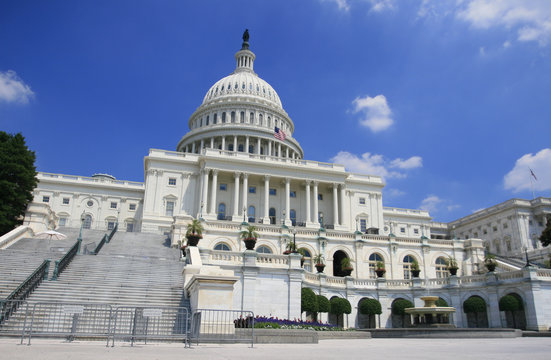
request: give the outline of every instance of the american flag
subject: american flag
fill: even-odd
[[[277,127],[275,127],[275,130],[274,137],[279,140],[284,141],[286,137],[286,135],[282,130]]]
[[[537,178],[531,168],[530,170],[531,175],[537,182]]]

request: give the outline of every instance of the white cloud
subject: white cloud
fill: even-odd
[[[503,28],[510,30],[516,30],[517,34],[517,40],[522,41],[537,41],[541,46],[546,45],[551,38],[551,1],[547,0],[533,0],[529,1],[517,0],[470,0],[461,2],[456,13],[458,18],[471,24],[472,27],[480,29]]]
[[[350,10],[350,5],[348,0],[322,0],[324,1],[328,1],[337,4],[339,10],[348,11]]]
[[[517,160],[512,170],[504,176],[504,189],[511,190],[516,193],[523,191],[531,191],[533,183],[534,190],[541,191],[551,190],[551,148],[544,148],[534,155],[531,153],[524,155]],[[530,170],[532,170],[537,179],[536,181],[531,175]]]
[[[388,197],[393,198],[399,197],[405,195],[406,193],[407,192],[397,189],[389,189],[385,188],[385,192]]]
[[[429,213],[433,212],[437,212],[437,209],[438,205],[442,203],[444,201],[435,195],[430,195],[423,199],[419,207],[420,209],[429,211]]]
[[[503,44],[503,48],[509,48],[511,46],[511,42],[509,41],[505,41]]]
[[[15,71],[9,70],[6,72],[0,72],[0,102],[13,103],[19,103],[24,104],[28,103],[30,99],[34,96],[34,94],[30,87],[23,82],[17,75]]]
[[[372,175],[377,175],[386,178],[404,178],[408,175],[405,172],[396,170],[394,169],[407,170],[419,167],[422,167],[422,158],[418,156],[414,156],[406,160],[398,159],[391,160],[385,159],[383,155],[376,154],[372,154],[368,152],[363,154],[359,157],[356,155],[346,151],[340,151],[337,155],[329,160],[333,162],[344,165],[348,171]]]
[[[354,113],[360,112],[363,114],[360,124],[369,128],[374,133],[388,129],[394,122],[391,116],[392,112],[384,95],[378,95],[374,97],[366,96],[364,98],[358,97],[353,101],[354,109]]]
[[[411,169],[415,168],[422,167],[422,158],[419,156],[413,156],[408,159],[404,160],[400,159],[402,158],[398,158],[396,159],[391,161],[391,167],[396,167],[402,169]]]
[[[390,10],[394,9],[394,1],[392,0],[368,0],[371,4],[371,11],[378,12],[380,12],[386,10]]]

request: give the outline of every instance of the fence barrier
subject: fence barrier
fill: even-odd
[[[20,335],[22,334],[24,319],[28,311],[28,304],[26,300],[9,300],[5,299],[0,301],[0,335]]]
[[[199,309],[193,313],[191,325],[191,332],[190,336],[192,340],[195,340],[198,345],[201,342],[235,342],[250,343],[252,348],[254,345],[254,315],[253,311],[233,310]],[[249,332],[235,331],[239,328],[251,328],[249,337]]]
[[[112,340],[112,346],[114,346],[116,338],[130,341],[132,346],[136,341],[143,340],[146,344],[148,340],[162,340],[183,341],[185,347],[189,347],[189,325],[190,321],[188,309],[184,307],[140,307],[127,306],[123,307],[117,307],[114,311],[112,330],[110,336]],[[109,338],[106,345],[109,346]]]

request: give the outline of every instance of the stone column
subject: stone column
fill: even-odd
[[[201,153],[204,147],[204,139],[201,139],[200,144],[199,154],[200,153]]]
[[[319,216],[318,197],[318,183],[319,182],[315,181],[313,183],[313,196],[314,204],[313,213],[314,219],[313,223],[319,225]]]
[[[310,197],[310,181],[306,181],[306,223],[308,226],[311,222],[311,216]]]
[[[338,184],[334,183],[333,186],[333,211],[334,225],[339,225],[339,220],[338,201],[338,192],[337,190]]]
[[[245,153],[249,153],[249,136],[246,136],[245,141],[245,146],[244,151]]]
[[[345,198],[346,200],[345,191],[345,186],[346,185],[342,184],[340,186],[340,220],[339,224],[342,225],[346,225],[346,223],[345,218],[346,220],[345,213]]]
[[[232,221],[236,221],[239,217],[239,191],[240,173],[236,172],[234,174],[234,191],[233,212],[233,217]]]
[[[266,175],[264,178],[264,215],[263,222],[264,224],[268,224],[270,223],[269,214],[269,182],[270,176]]]
[[[210,204],[210,213],[213,215],[217,214],[216,213],[216,204],[217,184],[217,180],[218,170],[213,170],[212,173],[211,195]]]
[[[208,191],[209,173],[210,169],[203,169],[203,191],[201,204],[203,204],[203,209],[207,214],[208,212],[208,208],[207,210],[208,202]]]
[[[234,148],[233,151],[236,152],[237,152],[237,136],[234,136],[233,147]]]
[[[278,155],[276,155],[280,158],[282,157],[281,148],[281,143],[279,143],[278,146]]]
[[[213,149],[214,147],[214,137],[211,137],[210,142],[210,148]]]
[[[261,155],[261,140],[259,137],[257,140],[257,149],[256,153],[259,155]]]
[[[195,140],[192,144],[192,153],[195,153],[196,149],[196,147]]]
[[[268,141],[268,156],[272,156],[272,141]]]
[[[285,151],[286,149],[286,156],[284,157],[289,158],[289,147],[286,147]]]
[[[248,207],[247,203],[248,203],[247,199],[248,191],[248,174],[244,173],[243,176],[243,187],[242,202],[243,208],[246,212],[247,207]]]
[[[222,140],[221,145],[222,150],[226,150],[225,147],[225,136],[222,136]]]
[[[290,179],[286,177],[285,182],[285,225],[290,225]]]

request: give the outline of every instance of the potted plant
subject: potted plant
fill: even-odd
[[[297,252],[298,253],[301,255],[301,268],[304,264],[305,260],[305,253],[304,249],[298,249]]]
[[[252,225],[248,225],[245,230],[241,231],[240,236],[243,241],[244,241],[246,249],[249,250],[254,250],[258,236],[258,234],[256,231],[256,227]]]
[[[193,219],[187,226],[186,237],[188,241],[187,242],[188,246],[197,246],[197,245],[199,241],[202,237],[202,233],[204,229],[202,224],[201,223],[198,219]]]
[[[294,252],[295,249],[294,248],[293,241],[288,241],[286,245],[286,249],[283,253],[284,255],[288,255]]]
[[[378,278],[382,278],[386,272],[385,266],[384,262],[380,261],[377,261],[375,267],[375,273],[376,273]]]
[[[489,272],[493,272],[495,269],[497,265],[497,263],[495,259],[495,256],[491,254],[487,254],[485,257],[484,264],[486,268],[487,268]]]
[[[418,261],[415,258],[411,264],[411,271],[412,277],[417,278],[418,278],[421,270],[420,269]]]
[[[325,267],[324,258],[322,254],[317,254],[319,255],[314,256],[313,261],[314,259],[315,266],[317,270],[318,273],[323,273],[323,271]]]
[[[343,273],[344,276],[350,276],[352,271],[353,271],[353,267],[351,263],[352,263],[351,259],[347,257],[346,257],[341,260],[341,269]]]
[[[458,270],[458,266],[457,261],[454,257],[449,257],[446,261],[448,271],[449,271],[452,276],[456,276]]]

